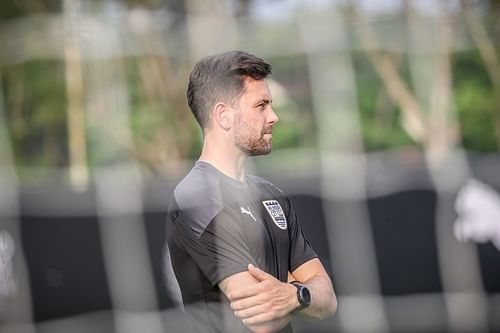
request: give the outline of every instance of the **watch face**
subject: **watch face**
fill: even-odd
[[[309,306],[310,304],[311,299],[309,290],[307,287],[303,286],[301,290],[302,298],[303,303],[302,306],[305,307]]]
[[[310,305],[311,299],[309,289],[302,284],[296,281],[292,282],[292,283],[297,289],[297,297],[300,305],[298,309],[299,310],[306,308]]]

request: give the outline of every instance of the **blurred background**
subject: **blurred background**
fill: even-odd
[[[305,232],[331,274],[340,302],[336,317],[313,325],[296,319],[295,332],[500,332],[500,64],[499,60],[500,0],[357,0],[1,0],[0,9],[0,332],[188,332],[172,291],[175,280],[163,261],[166,210],[174,185],[187,173],[200,152],[202,136],[186,104],[185,93],[190,69],[202,55],[242,48],[272,63],[271,91],[280,121],[275,129],[273,154],[249,160],[248,170],[272,181],[289,194]]]

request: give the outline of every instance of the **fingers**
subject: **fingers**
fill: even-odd
[[[275,284],[279,282],[275,277],[256,267],[249,263],[248,268],[248,272],[255,278],[260,281],[259,283],[246,287],[242,289],[233,291],[226,296],[232,301],[243,298],[248,297],[254,296],[265,291],[267,289],[273,288],[273,286],[276,287]]]
[[[283,312],[271,308],[270,304],[262,304],[234,312],[236,316],[240,318],[245,325],[257,325],[262,324],[283,316],[287,314]]]
[[[238,311],[248,309],[259,305],[263,303],[263,297],[258,295],[250,297],[231,302],[231,308],[236,311]]]
[[[275,277],[260,269],[249,263],[248,268],[249,273],[260,281],[268,280],[272,279],[276,279]]]
[[[227,295],[228,299],[232,302],[242,299],[247,298],[258,295],[261,291],[262,287],[258,284],[254,285],[252,285],[243,289],[233,291]]]
[[[234,311],[234,314],[238,317],[242,319],[243,319],[255,316],[264,313],[268,310],[268,306],[261,304],[249,308],[245,308],[240,310]]]
[[[251,289],[252,295],[247,297],[235,298],[231,299],[231,308],[235,311],[235,315],[241,318],[245,318],[257,316],[263,313],[267,313],[270,317],[274,319],[276,315],[281,316],[287,314],[289,311],[289,299],[281,289],[274,288],[270,291],[267,287]],[[242,291],[232,293],[236,296],[244,295],[251,290]],[[295,296],[295,287],[292,286]],[[266,282],[260,284],[270,284]]]
[[[273,314],[269,312],[265,312],[265,313],[258,314],[258,315],[243,319],[242,322],[246,325],[256,325],[263,324],[275,319]]]
[[[249,263],[248,268],[249,273],[258,283],[247,285],[241,289],[232,291],[226,295],[231,303],[230,305],[233,310],[236,317],[240,318],[245,325],[254,327],[262,325],[268,325],[270,321],[281,320],[291,312],[290,300],[292,291],[294,296],[297,293],[295,287],[280,281],[273,276]],[[287,287],[293,289],[288,291]]]

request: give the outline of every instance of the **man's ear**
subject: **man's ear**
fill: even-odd
[[[231,128],[233,121],[233,110],[226,104],[222,102],[219,102],[214,106],[213,111],[213,115],[215,123],[219,126],[225,130],[229,130]]]

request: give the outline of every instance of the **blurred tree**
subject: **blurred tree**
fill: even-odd
[[[424,59],[428,68],[435,68],[430,73],[431,77],[424,82],[420,82],[405,70],[401,70],[398,63],[402,60],[411,66],[411,59],[386,52],[381,48],[376,31],[353,4],[349,9],[364,51],[380,81],[374,78],[371,70],[364,65],[363,56],[355,57],[357,66],[358,92],[363,123],[363,133],[367,149],[381,149],[395,145],[408,144],[408,136],[416,143],[423,145],[433,159],[443,155],[457,144],[457,129],[460,124],[463,144],[466,149],[489,151],[497,151],[499,146],[491,143],[495,132],[494,127],[499,125],[498,116],[500,101],[495,99],[500,95],[495,89],[490,89],[484,79],[485,67],[492,82],[499,81],[495,77],[498,72],[498,59],[493,41],[489,38],[483,25],[485,17],[476,17],[473,21],[465,10],[466,21],[479,52],[452,54],[451,49],[452,25],[448,6],[443,2],[440,7],[441,12],[434,38],[440,38],[439,50],[433,58]],[[421,22],[416,21],[415,11],[412,6],[412,1],[405,1],[404,10],[415,35],[414,39],[427,32]],[[395,120],[400,123],[406,134],[399,132],[397,123],[393,123],[393,131],[388,133],[390,123]],[[453,115],[453,108],[457,109],[461,121],[458,123]],[[395,115],[390,111],[391,107],[401,112]],[[484,60],[485,66],[480,63],[479,54]],[[422,87],[414,86],[409,82],[416,82]],[[422,75],[422,68],[420,64],[418,75]],[[421,92],[417,98],[417,87]],[[381,108],[385,108],[386,112],[380,112]]]
[[[18,165],[46,167],[60,167],[66,165],[67,157],[65,123],[66,125],[66,101],[64,95],[64,68],[60,62],[50,61],[32,61],[27,63],[6,67],[1,67],[6,108],[5,110],[14,148],[15,161]],[[47,80],[48,76],[52,80]]]
[[[383,83],[374,71],[365,54],[361,52],[355,52],[353,57],[356,73],[358,104],[360,109],[363,133],[362,132],[365,149],[369,151],[375,151],[390,148],[411,145],[415,142],[407,133],[402,126],[401,113],[398,106],[389,95]],[[402,59],[398,59],[395,63],[400,63]]]
[[[480,54],[483,60],[493,87],[494,101],[491,109],[494,131],[496,135],[497,143],[497,148],[500,148],[500,63],[497,49],[494,43],[482,21],[482,15],[480,16],[474,13],[474,9],[471,5],[472,1],[461,0],[462,9],[465,22],[470,33],[472,39],[477,47]],[[493,19],[497,21],[500,17],[500,1],[493,1],[491,3],[493,9],[492,13],[494,13]]]
[[[62,0],[5,0],[0,2],[0,19],[5,20],[21,18],[27,15],[32,15],[44,13],[56,13],[61,11],[62,7]]]
[[[463,144],[465,148],[473,151],[492,152],[498,151],[498,136],[496,136],[495,121],[492,119],[494,114],[499,107],[498,101],[493,90],[490,78],[481,58],[478,51],[469,51],[455,54],[454,59],[454,78],[455,102],[460,122]]]
[[[65,74],[68,122],[67,124],[69,155],[69,171],[71,184],[76,188],[86,188],[89,181],[89,174],[87,156],[87,150],[86,119],[84,105],[84,86],[82,58],[79,33],[80,0],[63,0],[63,10],[65,25],[64,52]]]
[[[45,168],[67,167],[77,160],[80,166],[87,164],[93,168],[124,157],[137,160],[151,172],[157,173],[186,159],[196,158],[201,144],[201,133],[187,107],[185,99],[186,80],[193,61],[200,56],[238,42],[221,40],[220,35],[228,31],[231,38],[238,39],[241,33],[252,31],[263,36],[259,41],[267,48],[275,47],[277,31],[294,22],[274,22],[268,25],[248,20],[255,5],[255,0],[236,0],[232,2],[219,2],[209,26],[203,26],[208,10],[213,4],[181,0],[98,0],[80,1],[82,9],[72,31],[64,23],[63,0],[6,0],[0,2],[0,69],[6,114],[17,165]],[[414,65],[422,60],[404,45],[399,53],[383,49],[384,38],[378,29],[379,25],[352,6],[353,24],[362,47],[352,51],[365,148],[372,151],[413,144],[424,147],[434,146],[451,147],[458,143],[454,132],[459,125],[463,146],[467,149],[492,152],[500,148],[500,71],[497,34],[500,16],[500,0],[462,1],[462,8],[453,7],[453,14],[442,8],[432,39],[442,38],[441,51],[426,59],[425,73],[433,73],[433,79],[417,85],[416,75],[422,71]],[[272,49],[266,56],[273,64],[274,76],[293,97],[284,105],[276,106],[282,120],[276,130],[280,132],[275,141],[275,148],[316,147],[315,124],[306,56],[297,46],[291,55]],[[128,115],[126,122],[132,140],[122,140],[122,136],[110,130],[98,139],[94,126],[99,120],[108,126],[114,114],[110,108],[123,109]],[[405,17],[413,34],[421,34],[427,18],[411,9],[415,1],[406,1],[398,17]],[[453,36],[453,28],[463,22],[477,50],[456,51],[451,43],[464,36]],[[98,83],[100,74],[112,84],[121,79],[125,91],[120,99],[126,105],[100,104],[104,95],[117,96],[112,88]],[[116,47],[100,52],[99,48],[105,48],[110,33]],[[211,28],[213,39],[200,38]],[[72,33],[79,35],[81,46],[71,37]],[[450,117],[454,107],[457,111],[458,121]],[[432,131],[441,142],[431,142]],[[112,145],[119,147],[113,154],[109,150]],[[99,117],[98,113],[107,113],[108,117]],[[85,125],[91,115],[93,123]],[[74,109],[79,116],[73,119]]]

